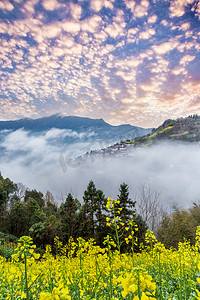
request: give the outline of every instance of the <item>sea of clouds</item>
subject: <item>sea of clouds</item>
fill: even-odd
[[[140,188],[144,185],[155,191],[159,194],[159,200],[163,207],[167,209],[171,209],[175,205],[186,208],[191,207],[193,202],[199,202],[200,198],[200,144],[169,143],[163,142],[159,145],[131,150],[126,156],[119,158],[110,157],[104,158],[89,155],[87,160],[83,162],[72,162],[69,160],[94,149],[99,149],[106,145],[106,141],[95,141],[85,142],[85,137],[79,135],[78,133],[67,130],[54,129],[41,133],[33,134],[27,131],[21,129],[14,132],[7,131],[1,134],[0,147],[1,151],[0,162],[0,171],[4,177],[8,177],[16,183],[21,182],[30,189],[36,188],[44,193],[48,190],[53,193],[58,203],[62,201],[68,192],[70,192],[81,201],[83,193],[87,186],[90,180],[94,181],[98,189],[102,189],[107,197],[116,198],[120,184],[124,182],[129,185],[131,198],[137,199]],[[71,135],[76,136],[76,143],[66,143],[65,137]]]

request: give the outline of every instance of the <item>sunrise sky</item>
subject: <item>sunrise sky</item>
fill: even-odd
[[[96,118],[102,118],[107,122],[114,125],[125,123],[146,127],[154,127],[162,123],[165,119],[182,117],[192,114],[200,113],[200,2],[191,0],[67,0],[2,0],[0,4],[0,34],[1,38],[0,51],[0,120],[16,119],[24,117],[40,117],[58,113]]]

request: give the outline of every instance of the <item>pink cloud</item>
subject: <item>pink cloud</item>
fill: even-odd
[[[156,22],[157,18],[157,16],[155,15],[152,16],[148,18],[148,23],[150,23],[151,24]]]
[[[47,10],[52,11],[60,7],[60,4],[56,1],[58,0],[44,0],[42,1],[43,7]]]
[[[170,16],[171,18],[176,17],[180,17],[184,15],[185,11],[185,7],[188,5],[193,3],[195,1],[191,0],[173,0],[175,1],[171,1],[170,10]]]
[[[0,1],[0,9],[4,10],[11,11],[15,8],[14,7],[8,0],[3,0],[5,1]]]
[[[98,12],[104,7],[108,8],[113,9],[113,4],[111,3],[115,1],[113,0],[91,0],[90,3],[90,7],[93,11]]]
[[[184,66],[187,65],[187,64],[195,59],[195,56],[187,55],[186,55],[182,57],[180,61],[180,64]]]

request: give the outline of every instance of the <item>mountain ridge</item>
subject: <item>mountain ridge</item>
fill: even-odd
[[[151,128],[145,128],[128,124],[112,125],[104,121],[103,118],[95,119],[87,117],[71,116],[65,116],[58,114],[55,114],[48,116],[34,119],[30,118],[24,118],[13,120],[0,121],[0,130],[7,129],[13,129],[17,128],[18,129],[23,127],[27,125],[27,123],[34,124],[38,122],[41,124],[41,122],[47,121],[47,125],[51,122],[56,122],[56,126],[59,126],[59,122],[63,121],[73,121],[71,122],[79,121],[78,124],[85,124],[89,123],[98,124],[115,128],[118,127],[126,126],[128,127],[145,129],[149,130]],[[17,126],[13,128],[13,124],[17,124]],[[57,128],[59,127],[55,127],[53,128]]]
[[[98,139],[102,139],[106,138],[108,139],[113,137],[119,140],[126,135],[128,139],[129,134],[133,139],[137,136],[141,136],[151,131],[151,129],[146,129],[141,127],[133,126],[129,124],[124,124],[116,126],[111,125],[103,120],[102,118],[98,119],[93,119],[85,117],[71,116],[65,116],[57,114],[53,115],[36,119],[26,118],[16,120],[4,121],[0,121],[0,131],[5,130],[10,130],[15,131],[19,129],[23,129],[27,131],[31,131],[33,133],[41,132],[49,130],[53,128],[64,129],[68,129],[79,133],[86,132],[94,132],[94,136]]]

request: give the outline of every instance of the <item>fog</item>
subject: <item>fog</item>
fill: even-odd
[[[68,192],[70,192],[81,201],[83,193],[91,179],[95,182],[97,188],[102,189],[107,197],[115,198],[117,196],[119,185],[124,182],[129,185],[131,198],[136,198],[141,185],[145,185],[158,192],[160,203],[166,208],[171,208],[174,204],[184,208],[190,207],[192,203],[200,201],[200,144],[165,143],[145,148],[139,148],[130,151],[126,157],[118,158],[98,158],[94,156],[89,156],[87,161],[80,163],[74,162],[70,163],[68,159],[73,158],[94,148],[100,148],[106,141],[90,142],[83,142],[83,136],[78,136],[78,133],[65,130],[53,129],[42,134],[31,134],[23,130],[19,130],[14,132],[6,132],[0,143],[1,150],[0,167],[0,171],[4,177],[8,177],[16,183],[21,182],[31,189],[36,188],[44,193],[48,190],[52,192],[58,202],[62,201]],[[67,135],[75,135],[79,138],[77,143],[67,144],[63,142]]]

